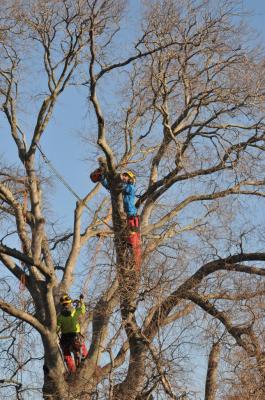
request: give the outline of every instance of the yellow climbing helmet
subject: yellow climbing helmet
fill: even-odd
[[[134,184],[136,181],[136,175],[131,171],[129,170],[124,173],[129,176],[129,177],[133,182]]]
[[[70,304],[72,303],[72,299],[66,294],[64,295],[60,298],[60,304],[64,305],[66,304]]]

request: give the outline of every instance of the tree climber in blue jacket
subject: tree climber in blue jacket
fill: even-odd
[[[133,172],[129,170],[120,174],[120,179],[122,183],[121,189],[123,196],[123,204],[124,210],[127,216],[127,224],[129,231],[127,240],[128,244],[132,247],[135,261],[135,267],[138,272],[140,270],[141,260],[141,243],[139,218],[137,215],[137,210],[135,206],[135,189],[136,177]],[[90,178],[94,183],[99,182],[108,190],[110,189],[109,183],[104,173],[104,168],[99,168],[91,173]]]
[[[120,179],[122,183],[121,189],[123,194],[123,202],[124,210],[128,218],[129,217],[137,217],[137,210],[135,206],[135,189],[136,177],[133,172],[128,170],[128,171],[124,172],[120,174]],[[94,183],[99,182],[108,190],[110,189],[109,181],[107,179],[104,173],[104,168],[98,168],[90,174],[90,178]]]
[[[120,179],[122,183],[121,189],[123,194],[123,202],[124,210],[128,218],[129,217],[136,217],[137,213],[137,210],[135,206],[135,187],[136,177],[134,173],[130,171],[126,171],[126,172],[120,174]],[[109,183],[107,179],[104,175],[101,175],[100,181],[103,186],[108,190],[110,189]]]

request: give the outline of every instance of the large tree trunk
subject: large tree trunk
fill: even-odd
[[[65,379],[65,369],[63,361],[59,350],[58,343],[58,339],[56,334],[49,334],[42,338],[44,349],[44,365],[43,369],[44,371],[44,375],[43,396],[45,400],[55,400],[70,399],[69,394],[68,385]]]
[[[208,360],[208,367],[206,380],[205,393],[205,400],[215,400],[217,387],[217,372],[220,355],[220,342],[216,342],[218,343],[214,343],[210,352]]]

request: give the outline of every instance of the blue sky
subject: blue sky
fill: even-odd
[[[246,19],[249,25],[255,29],[259,34],[259,36],[258,40],[264,45],[265,39],[265,1],[263,0],[244,0],[242,10],[245,11],[250,11],[250,15],[246,17]]]
[[[265,2],[262,0],[244,0],[243,3],[243,9],[247,9],[252,11],[252,15],[249,19],[249,23],[255,27],[263,32],[263,36],[265,33],[264,19],[265,13]]]

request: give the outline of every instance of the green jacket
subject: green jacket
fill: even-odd
[[[80,333],[80,325],[78,319],[79,315],[84,315],[86,311],[85,304],[82,303],[79,307],[71,309],[70,311],[70,315],[67,316],[62,314],[62,313],[58,315],[57,320],[57,324],[58,330],[61,330],[62,334],[71,333]]]

